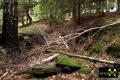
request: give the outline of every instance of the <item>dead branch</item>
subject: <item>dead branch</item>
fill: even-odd
[[[111,64],[113,65],[114,64],[120,65],[120,63],[115,63],[117,62],[111,61],[103,60],[92,57],[85,56],[73,54],[71,54],[67,52],[58,51],[54,51],[50,50],[52,51],[48,51],[54,53],[59,53],[67,55],[71,57],[74,57],[88,60],[90,61],[102,63]]]
[[[49,58],[43,60],[42,62],[41,60],[41,63],[45,63],[50,62],[50,61],[55,59],[59,54],[60,53],[56,54],[52,55],[54,56],[47,57]]]
[[[0,78],[0,80],[4,80],[3,79],[8,73],[8,71],[4,73]]]
[[[99,27],[94,27],[83,31],[79,33],[72,33],[67,35],[61,38],[65,39],[64,40],[70,37],[71,38],[65,41],[67,42],[80,36],[88,32],[99,29],[103,29],[109,26],[110,26],[120,23],[118,20],[117,22],[116,22],[106,25]],[[49,45],[55,42],[58,43],[62,40],[58,38],[57,37],[56,41],[52,41],[48,43]]]
[[[56,58],[58,58],[56,57],[60,54],[59,53],[57,54],[55,54],[41,61],[41,62],[30,65],[32,67],[35,65],[44,64],[42,63],[47,63],[55,59]]]
[[[73,34],[73,35],[77,35],[76,36],[71,38],[68,40],[67,41],[74,39],[90,31],[96,30],[99,29],[103,29],[109,26],[110,26],[120,23],[119,21],[117,22],[113,22],[115,23],[109,24],[104,26],[91,28],[87,30],[82,31],[84,32],[78,33]],[[71,36],[72,34],[70,34],[71,35],[66,35],[64,38]]]

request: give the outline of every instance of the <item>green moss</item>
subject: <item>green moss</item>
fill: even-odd
[[[76,59],[72,58],[69,57],[64,55],[60,55],[59,57],[58,55],[57,62],[57,63],[61,65],[68,66],[68,67],[65,68],[74,67],[78,67],[79,69],[80,65],[80,64]]]
[[[80,72],[82,72],[84,74],[88,74],[92,71],[91,70],[88,66],[82,66],[80,70]]]

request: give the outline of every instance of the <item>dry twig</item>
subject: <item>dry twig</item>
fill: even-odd
[[[53,60],[57,57],[58,57],[59,53],[57,54],[55,54],[41,61],[41,62],[30,65],[32,67],[35,65],[44,64],[42,63],[47,63]]]
[[[7,75],[9,72],[8,71],[4,73],[0,78],[0,80],[3,80],[6,75],[7,77]]]

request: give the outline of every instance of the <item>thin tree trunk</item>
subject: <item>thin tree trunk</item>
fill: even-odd
[[[118,12],[120,12],[120,0],[117,1],[118,8]]]
[[[76,22],[76,0],[72,0],[72,13],[74,25]]]
[[[22,26],[25,26],[24,20],[24,16],[25,15],[21,16],[22,24]]]
[[[106,12],[109,12],[109,0],[106,0],[106,4],[107,4],[106,8]]]
[[[29,1],[28,5],[27,3],[26,11],[27,23],[27,24],[31,24],[32,23],[32,19],[29,13],[30,9],[30,4],[31,6],[30,1],[30,0]]]
[[[29,20],[29,24],[33,23],[32,22],[32,19],[29,13],[29,9],[27,9],[26,12],[27,20],[28,18],[27,23]]]
[[[75,14],[77,14],[77,10],[76,5],[77,5],[76,0],[72,0],[72,12],[73,24],[74,28],[73,26],[73,30],[76,30],[77,19],[77,15]],[[75,45],[75,40],[72,40],[71,45],[72,45],[71,49],[72,51],[72,49],[75,50],[75,46],[74,43]]]
[[[95,3],[97,3],[97,13],[101,14],[101,0],[99,0]]]
[[[80,3],[81,5],[80,1],[81,0],[77,0],[77,24],[80,25]]]

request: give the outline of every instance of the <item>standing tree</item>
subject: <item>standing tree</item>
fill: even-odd
[[[32,23],[32,18],[30,14],[30,10],[37,5],[37,2],[33,0],[20,0],[16,1],[18,2],[18,15],[22,22],[23,27],[25,24],[25,20],[26,22],[26,25],[28,25]],[[26,16],[26,20],[25,19]]]
[[[72,13],[73,23],[76,23],[76,17],[77,19],[76,12],[76,0],[72,0]]]
[[[26,4],[25,6],[24,4],[24,9],[26,10],[24,10],[26,14],[27,20],[27,24],[31,24],[32,22],[32,18],[29,13],[30,12],[30,8],[33,8],[33,4],[30,3],[33,1],[29,0],[28,1]]]
[[[18,47],[19,46],[18,33],[18,17],[17,13],[18,15],[17,6],[17,0],[4,0],[3,3],[3,19],[2,34],[2,43],[4,44],[11,45],[15,47]]]
[[[81,10],[80,12],[81,5],[80,7],[81,4],[81,1],[79,0],[72,0],[72,13],[73,23],[79,25],[80,25],[80,14]]]
[[[119,13],[120,11],[120,0],[117,0],[118,10]]]
[[[101,14],[101,0],[96,0],[97,8],[96,10],[98,14]]]
[[[79,0],[77,0],[77,24],[80,25],[80,14],[81,10],[80,12],[81,5],[80,7],[81,4],[81,1]]]

